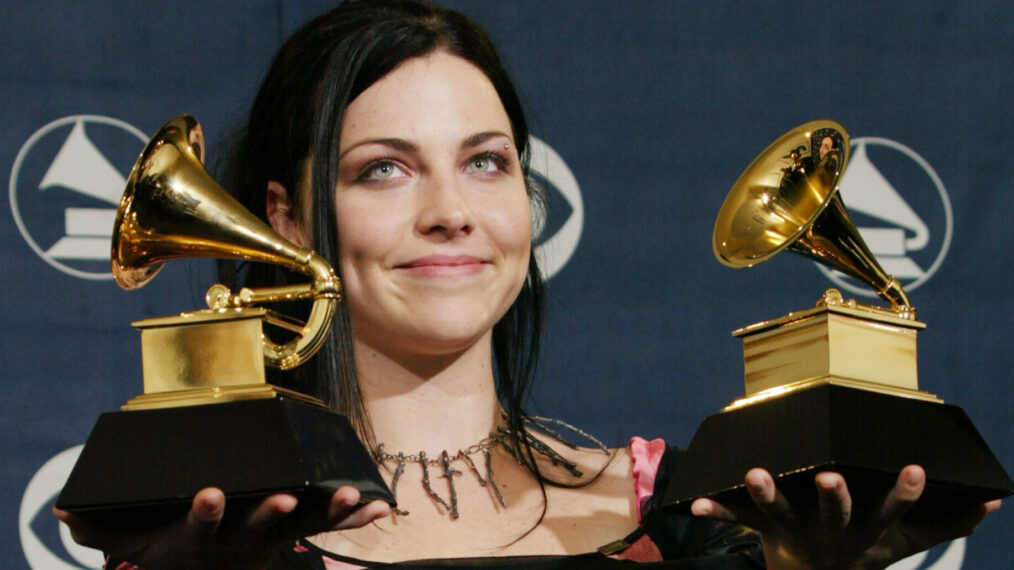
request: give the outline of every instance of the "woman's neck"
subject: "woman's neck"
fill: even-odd
[[[363,343],[356,342],[356,366],[365,407],[372,424],[376,441],[383,444],[386,452],[413,454],[423,450],[428,455],[438,454],[443,450],[453,453],[474,444],[495,430],[500,414],[495,388],[490,341],[485,337],[463,351],[451,354],[402,356],[383,353]]]

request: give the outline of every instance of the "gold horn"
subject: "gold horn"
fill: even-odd
[[[756,158],[739,177],[724,202],[716,221],[713,236],[713,249],[719,261],[733,268],[748,267],[768,259],[785,249],[802,254],[868,284],[884,299],[890,303],[892,312],[913,320],[916,314],[901,284],[881,268],[848,215],[840,196],[838,186],[849,156],[849,137],[843,126],[833,121],[821,120],[806,123],[790,131],[775,141]]]
[[[266,302],[312,298],[313,304],[306,324],[288,324],[299,336],[280,346],[264,338],[264,357],[267,364],[285,369],[298,366],[318,350],[326,337],[340,293],[340,282],[328,262],[311,250],[294,245],[248,211],[216,182],[204,168],[204,141],[199,122],[187,115],[178,115],[163,125],[146,146],[130,173],[117,213],[112,242],[112,273],[117,283],[126,290],[144,286],[171,259],[198,257],[238,259],[279,264],[309,275],[313,279],[309,284],[257,289],[243,289],[235,295],[224,285],[217,284],[208,289],[207,300],[210,312],[228,312]]]

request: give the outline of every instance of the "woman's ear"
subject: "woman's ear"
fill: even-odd
[[[291,210],[287,192],[284,186],[275,181],[269,181],[267,189],[266,206],[268,221],[274,230],[297,246],[306,247],[307,240],[304,231],[303,225],[300,221],[296,212]]]

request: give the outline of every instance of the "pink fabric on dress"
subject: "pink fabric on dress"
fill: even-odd
[[[630,455],[633,462],[633,474],[635,483],[637,515],[639,524],[643,522],[641,508],[642,503],[653,494],[656,475],[663,455],[666,450],[666,444],[660,437],[650,441],[640,437],[633,437],[629,444]]]
[[[633,463],[633,475],[635,483],[636,503],[638,523],[643,524],[641,509],[643,502],[653,495],[657,472],[666,448],[665,441],[659,438],[650,441],[640,437],[634,437],[630,440],[629,447],[631,459]],[[654,562],[663,560],[660,550],[646,533],[613,558],[642,562]]]

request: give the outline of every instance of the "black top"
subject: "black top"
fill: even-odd
[[[731,525],[673,512],[664,508],[660,504],[671,474],[678,466],[681,450],[669,446],[663,456],[657,471],[653,495],[642,504],[642,524],[636,531],[621,540],[628,545],[648,537],[662,554],[663,561],[646,563],[613,558],[599,552],[571,555],[461,558],[402,562],[390,564],[360,560],[329,553],[305,541],[298,542],[295,546],[282,552],[270,566],[271,570],[299,569],[304,570],[326,570],[324,558],[372,568],[505,568],[544,570],[579,568],[586,569],[640,567],[683,569],[687,570],[734,569],[755,570],[764,568],[760,537],[756,532],[741,526]]]

